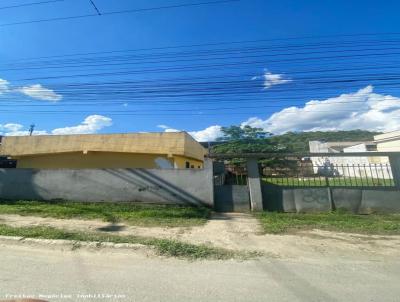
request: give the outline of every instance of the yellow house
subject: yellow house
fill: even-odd
[[[139,133],[117,134],[59,135],[2,137],[0,148],[0,156],[6,156],[17,161],[17,168],[56,169],[64,168],[71,169],[120,168],[157,168],[166,169],[170,168],[181,169],[191,168],[196,169],[202,168],[206,150],[186,132],[177,132],[175,133]]]

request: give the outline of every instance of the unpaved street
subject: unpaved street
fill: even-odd
[[[189,228],[149,228],[120,225],[116,234],[146,236],[176,239],[193,243],[200,243],[237,250],[256,250],[263,254],[258,259],[242,261],[235,260],[223,261],[190,261],[159,257],[146,247],[128,247],[85,245],[76,248],[73,242],[67,241],[16,239],[0,237],[0,299],[32,297],[53,301],[228,301],[361,301],[400,301],[400,263],[400,236],[372,236],[312,230],[286,235],[263,235],[257,220],[250,215],[240,214],[214,215],[207,225]],[[45,225],[64,229],[96,232],[109,226],[106,222],[2,215],[1,223],[16,226],[32,226]]]
[[[125,225],[121,223],[116,225],[101,221],[95,220],[61,219],[11,215],[0,215],[0,223],[16,227],[47,226],[70,230],[97,232],[109,228],[113,234],[126,235],[133,235],[149,237],[173,239],[195,244],[205,244],[235,250],[243,250],[258,251],[275,258],[288,258],[292,259],[321,257],[346,258],[353,258],[357,260],[381,260],[385,257],[400,258],[400,236],[372,235],[365,235],[317,230],[300,231],[295,234],[276,235],[270,234],[262,234],[258,220],[250,214],[225,213],[223,214],[214,214],[210,220],[203,226],[199,226],[187,228],[153,227],[142,227]]]
[[[359,261],[344,259],[319,258],[306,260],[265,258],[258,260],[240,262],[234,261],[200,261],[191,262],[180,260],[146,256],[144,253],[120,250],[106,250],[92,251],[80,249],[74,251],[48,248],[39,246],[12,244],[0,244],[0,297],[9,299],[13,295],[28,295],[42,298],[51,295],[50,301],[215,301],[389,301],[399,301],[400,293],[400,264],[398,259],[385,259],[378,261]]]

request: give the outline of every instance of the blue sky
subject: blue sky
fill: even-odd
[[[0,134],[23,134],[33,122],[39,133],[70,133],[160,131],[187,130],[201,140],[213,138],[218,135],[221,126],[246,123],[274,132],[347,129],[358,128],[387,131],[399,129],[400,91],[396,87],[396,64],[400,59],[400,23],[398,19],[399,1],[354,1],[244,0],[236,2],[166,9],[8,26],[6,24],[24,21],[91,14],[95,12],[89,0],[66,0],[47,4],[1,9],[8,6],[35,2],[39,0],[2,0],[0,6]],[[101,12],[107,12],[201,2],[184,0],[123,1],[95,0]],[[160,97],[160,83],[175,83],[176,79],[187,82],[179,93]],[[105,88],[96,89],[105,83],[119,83],[112,93]],[[208,60],[198,54],[212,51],[219,54]],[[198,94],[198,87],[206,87],[211,96]],[[129,88],[129,93],[122,96],[114,92]],[[89,65],[65,67],[69,64],[77,64],[75,60]],[[190,69],[199,64],[207,65],[200,70]],[[137,89],[144,89],[145,93],[139,98]],[[248,48],[262,50],[253,52],[242,52]],[[191,52],[192,56],[181,57],[184,51]],[[316,104],[303,106],[311,100],[318,100]],[[83,90],[78,89],[70,85],[85,85]],[[145,59],[131,59],[135,55],[145,56]],[[192,88],[196,95],[184,95]],[[344,78],[357,81],[335,82]],[[218,88],[225,93],[214,96]],[[180,47],[181,46],[208,44],[203,46]],[[158,56],[172,58],[159,60]],[[243,43],[228,42],[254,41]],[[124,87],[121,82],[129,82]]]

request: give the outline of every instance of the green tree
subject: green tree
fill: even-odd
[[[261,128],[255,128],[248,125],[242,127],[240,126],[231,125],[233,126],[226,127],[222,127],[223,137],[222,137],[217,140],[222,141],[236,141],[250,139],[262,139],[267,137],[271,135],[271,134],[265,131]]]
[[[238,126],[232,126],[227,128],[228,132],[224,133],[226,137],[224,139],[225,143],[214,146],[212,150],[213,153],[263,153],[284,152],[288,153],[303,152],[309,152],[309,141],[315,140],[330,141],[368,141],[373,140],[373,136],[380,133],[361,130],[341,131],[332,131],[324,132],[320,131],[314,132],[299,132],[301,133],[290,132],[280,135],[271,136],[267,133],[262,139],[262,134],[257,133],[257,128],[248,129],[246,134],[244,127],[242,129]]]

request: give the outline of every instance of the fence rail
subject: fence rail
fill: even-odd
[[[342,187],[394,187],[395,185],[390,165],[381,163],[379,164],[335,164],[323,165],[305,164],[294,167],[269,167],[263,168],[261,173],[262,179],[265,183],[284,186],[299,187],[341,186]]]
[[[302,157],[298,154],[255,154],[259,164],[259,169],[261,181],[268,184],[291,187],[393,187],[399,186],[394,178],[394,174],[397,164],[392,167],[393,162],[387,154],[393,155],[399,153],[365,152],[360,153],[307,153],[308,157]],[[250,155],[248,154],[238,154],[231,160],[230,155],[224,155],[218,156],[214,159],[220,164],[224,164],[215,177],[215,185],[247,185],[247,178],[246,162]]]

